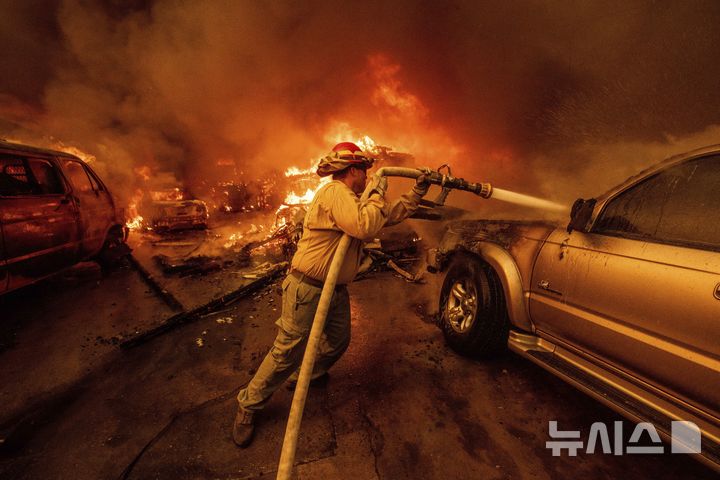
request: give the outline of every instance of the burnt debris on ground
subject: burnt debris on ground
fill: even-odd
[[[265,270],[264,274],[248,284],[211,301],[199,307],[172,316],[165,321],[160,325],[123,342],[119,345],[123,348],[132,348],[148,341],[179,326],[200,318],[230,305],[238,300],[251,294],[259,290],[270,283],[287,269],[287,263],[283,262],[273,265]]]

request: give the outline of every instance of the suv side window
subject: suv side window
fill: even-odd
[[[720,203],[720,154],[694,159],[668,168],[646,179],[610,200],[598,217],[592,232],[597,233],[673,244],[697,246],[701,248],[720,249]]]
[[[2,155],[0,158],[0,196],[23,196],[35,194],[35,185],[31,177],[28,173],[27,166],[24,158],[7,155]]]
[[[84,169],[85,169],[88,176],[89,177],[94,189],[98,192],[101,192],[105,190],[97,175],[95,173],[88,165],[84,165]]]
[[[27,160],[32,174],[37,184],[38,193],[46,195],[53,195],[65,193],[65,189],[62,181],[55,167],[49,162],[45,160],[31,158]]]
[[[94,190],[93,186],[83,165],[77,161],[67,160],[63,160],[66,173],[76,190],[82,193],[88,193]]]

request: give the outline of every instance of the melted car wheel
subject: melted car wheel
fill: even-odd
[[[104,270],[111,270],[121,265],[123,258],[127,256],[131,251],[125,242],[125,234],[121,228],[114,228],[109,231],[103,246],[101,250],[95,258]]]
[[[464,355],[478,357],[487,357],[504,350],[508,340],[509,325],[501,282],[492,268],[475,257],[468,254],[457,254],[451,262],[441,291],[440,304],[441,326],[448,345],[456,351]]]

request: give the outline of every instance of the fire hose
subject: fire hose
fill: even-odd
[[[295,390],[287,424],[278,469],[277,480],[289,480],[294,462],[301,421],[318,347],[324,328],[330,304],[335,288],[339,273],[351,241],[351,236],[343,234],[335,253],[325,280],[311,329]],[[423,175],[428,183],[441,186],[444,190],[453,189],[471,192],[485,198],[490,198],[493,190],[489,183],[474,183],[426,168],[384,167],[375,172],[375,176],[382,177],[402,177],[416,179]],[[360,200],[367,200],[371,192],[373,182],[368,185]]]

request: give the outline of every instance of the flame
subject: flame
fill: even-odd
[[[185,199],[185,194],[181,188],[177,187],[172,187],[161,190],[151,191],[150,195],[153,201],[180,201]]]
[[[393,63],[384,54],[371,55],[368,59],[368,63],[371,72],[376,82],[376,86],[371,98],[373,104],[377,106],[385,106],[405,116],[415,118],[421,118],[427,116],[428,110],[417,96],[405,90],[399,76],[401,70],[401,66]]]
[[[234,233],[229,236],[227,241],[223,244],[224,248],[228,249],[234,247],[239,241],[243,239],[244,235],[245,234],[239,233]]]
[[[310,204],[321,187],[331,181],[332,177],[320,177],[315,173],[322,158],[317,158],[308,162],[309,166],[305,168],[295,165],[286,169],[284,175],[292,186],[287,193],[282,203],[275,212],[275,223],[267,228],[266,240],[289,226],[294,222],[293,217],[298,209],[304,210],[306,205]],[[354,142],[364,151],[374,153],[386,147],[379,147],[371,137],[366,135],[359,136],[348,134],[351,130],[347,124],[342,123],[335,125],[335,132],[338,136],[337,142],[355,138]],[[258,226],[253,224],[250,229],[243,233],[232,233],[223,244],[225,249],[237,248],[241,241],[247,241],[249,235],[260,233],[265,230],[262,225]]]
[[[379,154],[379,148],[375,141],[371,138],[369,136],[365,135],[355,142],[361,149],[362,151],[367,152],[373,154]]]
[[[137,206],[142,199],[144,195],[143,191],[141,189],[137,189],[131,199],[127,209],[129,219],[126,222],[126,227],[131,230],[138,230],[144,227],[143,226],[144,218],[140,215],[139,215]]]
[[[311,181],[315,184],[306,188],[304,194],[299,194],[293,189],[286,195],[282,205],[306,205],[310,203],[319,189],[324,185],[332,180],[330,177],[317,177],[316,172],[320,159],[312,160],[310,168],[302,168],[293,166],[285,170],[285,176],[289,178],[304,179],[307,181]],[[365,134],[353,142],[364,151],[374,154],[378,151],[378,147],[374,140]],[[346,123],[342,123],[335,131],[338,132],[346,127],[350,128]],[[343,138],[352,138],[349,134]]]
[[[138,230],[142,228],[144,219],[143,217],[139,215],[135,215],[134,217],[126,222],[126,227],[129,229],[134,230]],[[130,205],[129,209],[136,209],[136,205]]]
[[[266,231],[266,226],[261,224],[257,225],[251,222],[251,226],[243,232],[236,232],[229,235],[223,245],[224,249],[234,249],[240,246],[241,242],[247,237],[252,238],[253,235],[261,234]],[[273,228],[269,228],[270,234],[262,238],[267,239],[274,230]]]
[[[284,205],[280,207],[276,213],[276,220],[274,225],[274,229],[277,230],[283,227],[288,224],[288,219],[283,215],[283,211],[290,208],[290,207]]]
[[[313,165],[315,166],[305,169],[300,169],[299,167],[293,166],[289,167],[285,172],[285,177],[293,177],[314,174],[317,164]]]
[[[52,149],[68,153],[77,157],[89,164],[96,162],[96,157],[93,155],[87,153],[74,146],[65,145],[63,142],[58,141],[51,146]]]
[[[466,163],[465,145],[459,144],[453,133],[436,122],[428,107],[408,83],[407,75],[402,66],[391,57],[385,54],[375,54],[367,56],[365,75],[370,81],[366,99],[372,105],[374,115],[362,119],[363,130],[357,129],[347,121],[337,120],[329,124],[324,139],[327,144],[333,144],[355,138],[362,149],[381,159],[390,151],[411,153],[419,165],[432,165]],[[364,135],[373,133],[381,131],[383,138],[379,145]],[[382,147],[392,145],[392,148]]]
[[[288,205],[292,205],[309,204],[312,200],[314,198],[315,194],[321,185],[318,185],[318,188],[314,189],[307,189],[303,195],[298,195],[293,191],[289,192],[284,201],[284,204]]]
[[[313,188],[307,188],[304,194],[300,195],[291,190],[286,196],[281,206],[300,205],[305,205],[311,203],[315,195],[320,188],[331,181],[331,177],[317,177],[316,184]]]
[[[295,166],[289,167],[285,172],[285,176],[289,178],[302,179],[314,183],[309,187],[305,188],[305,192],[301,194],[297,193],[295,189],[288,192],[283,202],[284,205],[305,205],[311,203],[316,193],[322,186],[331,181],[331,177],[316,177],[316,170],[321,159],[319,158],[311,162],[311,166],[305,169]],[[362,150],[375,155],[379,150],[379,148],[374,140],[367,135],[363,135],[354,141]],[[344,140],[337,140],[337,143],[353,137],[346,132],[350,130],[348,123],[339,123],[334,130],[336,134],[345,129],[345,137],[338,137]]]
[[[134,168],[134,172],[145,181],[149,181],[151,174],[151,169],[150,167],[146,165],[142,165]]]
[[[294,205],[309,204],[312,200],[316,192],[321,186],[330,180],[327,178],[316,177],[316,170],[320,160],[319,158],[311,162],[311,166],[305,169],[295,166],[289,167],[285,172],[285,176],[298,182],[303,180],[312,182],[314,185],[306,189],[305,193],[300,195],[296,193],[294,189],[288,192],[283,202],[276,214],[285,206],[290,205]]]

